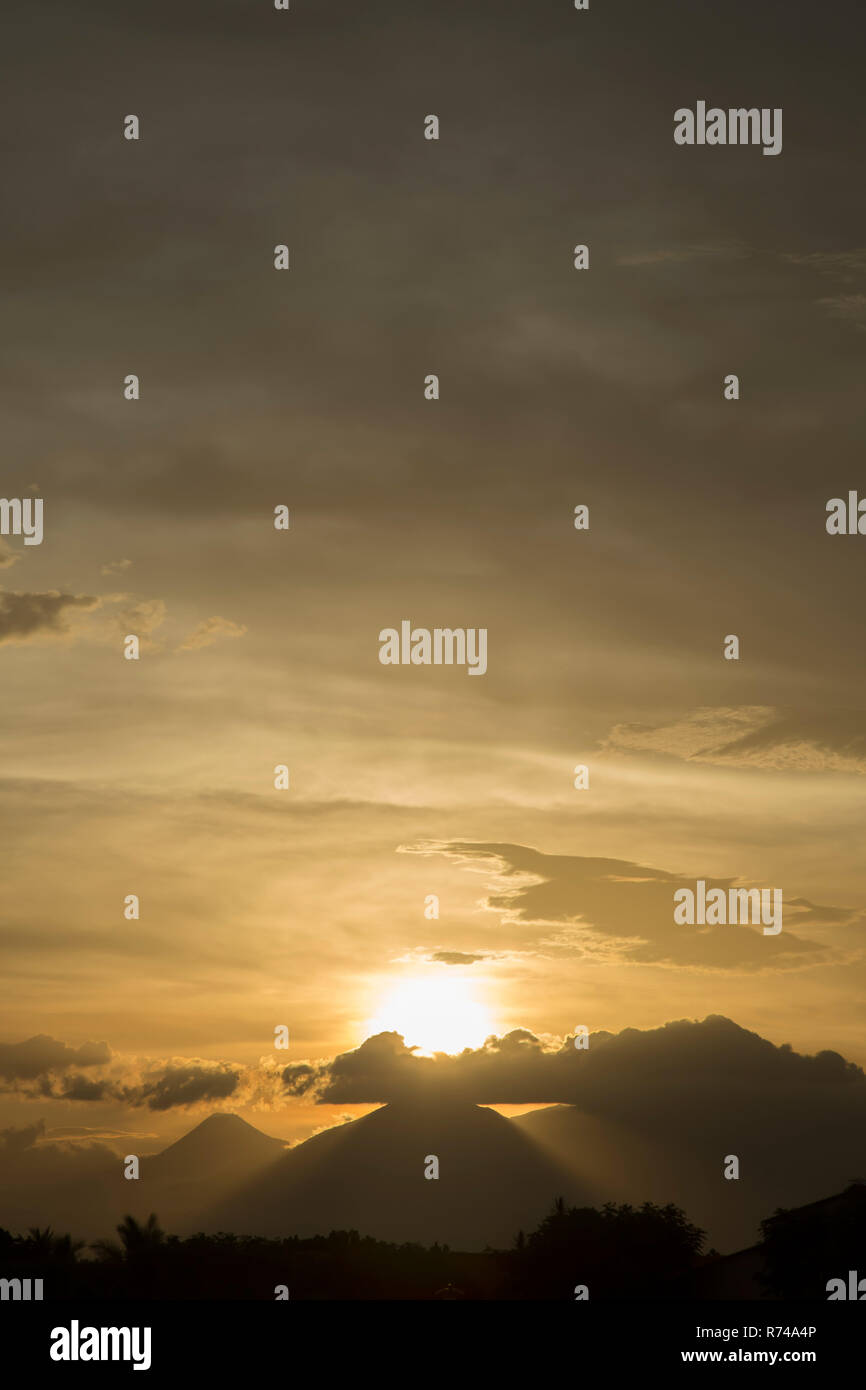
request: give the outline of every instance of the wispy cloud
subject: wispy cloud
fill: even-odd
[[[546,854],[525,845],[460,842],[431,842],[403,848],[408,852],[446,856],[469,868],[486,870],[492,882],[482,908],[500,915],[500,940],[515,949],[553,956],[585,957],[599,963],[677,966],[705,971],[728,970],[748,972],[802,968],[857,953],[856,943],[848,940],[834,949],[800,937],[789,929],[789,923],[847,927],[862,919],[857,909],[825,907],[785,893],[785,927],[777,936],[764,936],[760,927],[736,925],[685,927],[673,921],[673,892],[701,877],[709,890],[742,886],[738,878],[716,878],[701,872],[678,873],[621,859]]]
[[[222,639],[229,638],[239,638],[246,634],[247,630],[246,626],[238,624],[231,620],[218,616],[213,616],[201,623],[176,650],[181,651],[197,650],[209,646]]]
[[[778,708],[773,706],[743,706],[739,707],[702,707],[673,722],[657,725],[633,723],[615,725],[602,745],[605,751],[655,753],[694,762],[780,770],[825,772],[830,771],[866,773],[866,710],[830,709],[815,710]]]
[[[648,266],[666,264],[677,264],[700,260],[710,260],[725,261],[743,259],[754,254],[749,247],[737,242],[712,242],[708,243],[694,243],[668,247],[640,250],[624,254],[617,258],[617,263],[624,266]]]

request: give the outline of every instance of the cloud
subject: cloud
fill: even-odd
[[[9,549],[4,543],[0,542],[0,569],[5,568],[9,568],[19,561],[20,557],[20,553]]]
[[[44,636],[66,636],[70,632],[65,619],[70,611],[78,610],[89,611],[99,606],[100,600],[95,596],[66,594],[55,590],[42,593],[30,593],[11,591],[0,591],[0,643],[23,643]]]
[[[817,301],[832,317],[845,320],[860,328],[866,328],[866,294],[858,293],[824,297]]]
[[[792,264],[803,265],[815,270],[820,274],[848,281],[866,275],[866,248],[856,248],[842,251],[815,251],[804,253],[783,253],[781,259]]]
[[[431,954],[427,959],[434,962],[438,962],[450,965],[470,965],[487,958],[487,953],[470,954],[456,951],[439,950]]]
[[[0,1157],[6,1157],[23,1153],[37,1143],[45,1134],[45,1122],[41,1119],[32,1125],[7,1128],[0,1131]]]
[[[163,1061],[144,1061],[114,1056],[106,1043],[86,1043],[75,1049],[47,1035],[38,1035],[20,1043],[0,1044],[0,1076],[6,1084],[1,1089],[37,1099],[86,1102],[107,1101],[159,1111],[193,1106],[234,1096],[243,1084],[246,1094],[263,1098],[267,1093],[269,1076],[274,1077],[270,1090],[276,1090],[277,1065],[245,1068],[226,1062],[203,1062],[198,1059],[171,1059]],[[98,1069],[98,1073],[85,1075],[81,1069]]]
[[[738,243],[697,243],[675,247],[641,251],[630,253],[617,257],[617,263],[626,266],[646,266],[660,264],[677,264],[697,260],[728,260],[741,259],[752,254],[748,247]]]
[[[176,650],[182,651],[199,649],[210,645],[222,638],[237,638],[246,634],[247,628],[228,619],[218,616],[213,616],[202,622]]]
[[[0,1076],[7,1080],[30,1080],[50,1072],[62,1072],[72,1067],[90,1067],[106,1065],[113,1055],[105,1042],[88,1042],[75,1049],[47,1035],[37,1035],[20,1043],[0,1043]]]
[[[241,1071],[225,1063],[204,1065],[168,1066],[155,1078],[130,1091],[123,1097],[127,1103],[138,1106],[145,1105],[152,1111],[164,1111],[178,1107],[187,1107],[206,1102],[224,1099],[236,1093],[241,1077]]]
[[[45,1130],[44,1122],[40,1121],[46,1142],[53,1144],[86,1144],[98,1141],[124,1143],[131,1139],[138,1141],[145,1140],[149,1142],[158,1141],[159,1137],[155,1131],[144,1131],[113,1127],[109,1125],[89,1126],[60,1126]]]
[[[153,599],[139,600],[131,603],[127,601],[133,596],[126,594],[107,595],[106,602],[127,603],[126,607],[119,609],[113,616],[115,626],[120,628],[124,634],[147,635],[163,624],[166,614],[166,602],[161,599]]]
[[[64,1078],[58,1087],[52,1088],[48,1086],[45,1093],[48,1097],[72,1101],[100,1101],[109,1097],[110,1093],[107,1083],[101,1080],[95,1080],[79,1074]]]
[[[657,753],[699,763],[764,768],[768,770],[866,772],[866,709],[788,709],[769,706],[743,706],[739,707],[702,707],[679,720],[660,725],[632,723],[615,725],[602,745],[605,751],[627,751]]]
[[[761,887],[757,884],[741,885],[737,878],[714,878],[702,872],[675,873],[625,860],[544,854],[530,847],[511,844],[432,842],[403,847],[404,852],[445,855],[471,868],[484,868],[495,882],[482,907],[502,915],[501,925],[517,944],[538,954],[567,954],[601,961],[751,971],[794,968],[832,960],[835,954],[827,947],[799,937],[790,930],[790,921],[824,925],[853,924],[860,918],[857,909],[825,907],[783,894],[783,929],[778,935],[764,936],[761,926],[684,926],[674,922],[674,891],[703,878],[708,888]]]
[[[137,599],[129,593],[111,593],[100,596],[62,593],[56,590],[39,593],[0,590],[0,642],[21,643],[48,637],[68,638],[85,635],[93,640],[114,642],[118,631],[125,636],[129,632],[144,638],[164,622],[167,609],[163,599]],[[89,615],[101,609],[102,620],[71,623],[67,620],[78,613]]]
[[[790,263],[812,269],[825,278],[835,279],[840,285],[855,285],[866,277],[866,247],[839,251],[815,251],[807,253],[785,253],[781,258]],[[848,321],[858,328],[866,330],[866,294],[854,290],[820,298],[815,302],[832,317]]]
[[[779,1047],[719,1015],[701,1021],[679,1020],[651,1030],[626,1029],[615,1035],[605,1032],[591,1033],[588,1048],[575,1048],[573,1036],[546,1043],[524,1028],[487,1040],[483,1046],[452,1056],[442,1053],[421,1057],[394,1031],[369,1038],[358,1048],[325,1062],[294,1064],[283,1069],[285,1093],[325,1104],[387,1103],[409,1099],[468,1101],[475,1104],[542,1103],[575,1105],[590,1113],[630,1122],[664,1113],[683,1116],[699,1096],[705,1108],[734,1092],[757,1107],[771,1108],[780,1095],[797,1096],[806,1114],[822,1092],[832,1088],[852,1102],[862,1124],[866,1122],[866,1076],[860,1067],[827,1050],[813,1056],[794,1053],[787,1043]]]
[[[105,576],[109,576],[123,571],[129,568],[133,563],[128,559],[120,559],[120,560],[108,562],[100,567],[100,573]]]

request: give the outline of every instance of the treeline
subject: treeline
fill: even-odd
[[[101,1241],[89,1246],[46,1228],[15,1236],[0,1229],[0,1279],[43,1279],[44,1299],[274,1300],[284,1288],[291,1300],[456,1300],[461,1299],[588,1300],[713,1298],[713,1273],[742,1256],[702,1255],[704,1235],[677,1206],[608,1204],[600,1209],[569,1207],[559,1198],[535,1232],[519,1232],[511,1249],[475,1253],[452,1251],[447,1245],[393,1244],[345,1230],[311,1238],[268,1239],[223,1233],[182,1238],[164,1233],[155,1215],[142,1224],[128,1215],[117,1229],[118,1241]],[[780,1211],[764,1222],[757,1281],[732,1297],[825,1298],[825,1280],[857,1268],[866,1277],[866,1185],[857,1183],[836,1198],[792,1211]]]
[[[536,1232],[518,1234],[511,1251],[455,1252],[446,1245],[395,1244],[360,1235],[357,1231],[336,1231],[312,1238],[269,1239],[222,1233],[181,1238],[163,1232],[154,1214],[143,1224],[128,1215],[117,1229],[118,1242],[100,1241],[89,1247],[47,1230],[32,1229],[25,1237],[0,1231],[0,1276],[43,1279],[45,1299],[275,1299],[282,1285],[291,1299],[572,1299],[576,1285],[588,1286],[590,1297],[656,1297],[675,1292],[674,1282],[690,1268],[704,1237],[677,1208],[607,1206],[601,1210],[569,1208],[559,1198]]]
[[[498,1273],[495,1255],[452,1252],[445,1246],[397,1245],[362,1236],[356,1231],[337,1231],[311,1238],[268,1239],[224,1233],[195,1235],[184,1239],[164,1233],[153,1214],[145,1224],[128,1215],[117,1229],[119,1242],[97,1242],[89,1247],[47,1230],[32,1230],[24,1237],[0,1230],[0,1277],[43,1278],[45,1299],[275,1300],[278,1288],[286,1287],[290,1299],[428,1299],[437,1295],[453,1297],[449,1284],[462,1288],[464,1297],[497,1298]]]

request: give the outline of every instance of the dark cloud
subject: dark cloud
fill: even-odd
[[[416,1049],[407,1048],[401,1035],[392,1032],[379,1034],[367,1039],[359,1048],[314,1066],[308,1063],[292,1064],[283,1069],[282,1077],[288,1096],[313,1096],[320,1104],[341,1100],[351,1104],[356,1093],[368,1097],[372,1092],[378,1101],[413,1093],[433,1076],[431,1059],[415,1057]]]
[[[128,1080],[124,1075],[94,1080],[78,1076],[57,1081],[47,1078],[40,1079],[41,1094],[47,1099],[74,1101],[111,1101],[135,1108],[144,1107],[155,1112],[191,1107],[204,1103],[222,1100],[235,1094],[245,1072],[226,1063],[203,1065],[192,1063],[187,1065],[172,1065],[152,1069],[143,1080]]]
[[[487,958],[486,953],[471,954],[457,951],[440,950],[433,953],[427,958],[431,961],[450,965],[470,965]]]
[[[23,642],[40,635],[64,635],[69,631],[65,619],[72,610],[93,610],[101,601],[95,596],[66,594],[55,590],[42,593],[31,593],[12,591],[0,591],[0,642]]]
[[[129,1105],[145,1105],[152,1111],[163,1111],[178,1107],[192,1106],[205,1101],[221,1100],[233,1095],[239,1084],[241,1072],[227,1064],[218,1064],[213,1066],[193,1065],[166,1068],[157,1078],[127,1092],[123,1098]]]
[[[302,1097],[315,1088],[319,1081],[321,1074],[320,1069],[309,1064],[292,1064],[284,1069],[282,1076],[286,1094],[295,1097]]]
[[[87,1042],[75,1049],[47,1035],[38,1035],[20,1043],[0,1043],[0,1076],[9,1081],[32,1080],[47,1072],[61,1072],[72,1067],[89,1067],[105,1065],[111,1060],[111,1052],[106,1043]]]
[[[40,1120],[30,1126],[9,1127],[0,1131],[0,1157],[15,1156],[29,1149],[40,1139],[44,1136],[46,1128],[44,1120]]]
[[[87,1043],[75,1049],[46,1035],[39,1035],[21,1043],[0,1045],[0,1075],[7,1083],[4,1089],[37,1098],[81,1102],[109,1101],[161,1111],[223,1099],[235,1093],[242,1079],[252,1083],[255,1075],[252,1071],[221,1062],[204,1064],[194,1060],[142,1066],[138,1063],[114,1059],[106,1043]],[[84,1075],[78,1068],[106,1068],[114,1061],[107,1075]]]
[[[762,1097],[771,1108],[775,1098],[797,1096],[805,1107],[826,1091],[848,1097],[862,1123],[866,1126],[866,1076],[861,1069],[830,1050],[813,1055],[795,1054],[787,1043],[779,1047],[719,1015],[701,1021],[676,1021],[654,1030],[627,1029],[616,1035],[600,1031],[590,1035],[588,1048],[576,1047],[574,1034],[552,1046],[524,1029],[488,1039],[482,1047],[453,1055],[420,1056],[396,1033],[383,1033],[367,1039],[360,1047],[324,1063],[285,1067],[283,1077],[287,1092],[314,1097],[318,1103],[361,1104],[423,1098],[490,1104],[545,1102],[571,1104],[595,1114],[625,1120],[641,1114],[680,1113],[701,1095],[708,1103],[733,1091],[758,1105]]]
[[[60,1090],[59,1098],[74,1101],[96,1101],[104,1099],[108,1093],[108,1087],[105,1082],[91,1079],[79,1074],[71,1077],[64,1078]]]
[[[540,953],[557,951],[626,963],[688,966],[708,970],[726,969],[752,971],[801,967],[833,958],[829,948],[797,936],[790,929],[790,919],[830,925],[841,921],[839,908],[823,908],[800,898],[783,897],[783,926],[780,934],[765,936],[759,926],[685,926],[674,923],[674,892],[703,878],[708,889],[744,886],[736,879],[718,879],[698,872],[690,876],[618,859],[544,854],[527,846],[450,841],[403,847],[419,854],[443,854],[474,867],[488,865],[492,878],[506,884],[490,892],[483,905],[490,911],[501,913],[514,945]],[[853,908],[840,913],[846,925],[855,921],[859,915]]]
[[[501,1038],[490,1037],[481,1049],[467,1049],[455,1057],[442,1053],[429,1057],[417,1055],[417,1048],[406,1047],[403,1037],[394,1031],[369,1037],[360,1047],[319,1065],[302,1064],[285,1068],[283,1076],[287,1094],[313,1096],[318,1103],[369,1103],[418,1098],[468,1100],[480,1103],[566,1100],[573,1089],[572,1075],[579,1062],[571,1039],[552,1051],[527,1030],[516,1030]]]

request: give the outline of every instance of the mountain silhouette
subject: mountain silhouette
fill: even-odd
[[[572,1201],[591,1202],[594,1193],[497,1112],[463,1101],[442,1103],[426,1101],[390,1103],[360,1119],[327,1130],[294,1147],[206,1213],[202,1229],[225,1229],[257,1235],[311,1235],[335,1229],[353,1229],[381,1240],[446,1244],[468,1250],[510,1245],[518,1229],[536,1226],[558,1194]],[[439,1178],[424,1177],[432,1156],[438,1160]]]
[[[75,1151],[49,1146],[26,1150],[0,1167],[0,1225],[22,1231],[33,1225],[51,1225],[84,1239],[113,1235],[115,1226],[127,1212],[142,1221],[154,1210],[169,1229],[183,1233],[199,1229],[202,1213],[226,1194],[268,1167],[286,1149],[283,1142],[259,1131],[236,1115],[215,1113],[159,1153],[140,1156],[140,1177],[132,1181],[124,1178],[125,1162],[103,1145],[85,1146]]]
[[[796,1207],[823,1199],[866,1168],[866,1142],[862,1122],[852,1125],[850,1113],[827,1108],[817,1129],[813,1126],[820,1101],[816,1101],[811,1112],[786,1105],[773,1109],[771,1096],[766,1097],[763,1114],[728,1101],[712,1113],[712,1096],[706,1111],[663,1117],[654,1125],[592,1116],[573,1106],[552,1106],[519,1116],[510,1123],[569,1170],[576,1180],[593,1188],[601,1201],[675,1203],[708,1234],[708,1244],[721,1251],[734,1251],[758,1240],[760,1222],[778,1207]],[[728,1180],[724,1177],[726,1155],[736,1153],[740,1162],[740,1178]]]
[[[274,1160],[286,1148],[283,1142],[265,1134],[234,1114],[213,1114],[164,1150],[144,1160],[150,1175],[157,1181],[188,1180],[198,1175],[212,1177],[235,1170],[244,1170],[266,1165]]]
[[[128,1191],[119,1195],[127,1199],[123,1209],[139,1217],[155,1210],[170,1229],[184,1232],[200,1228],[202,1213],[239,1185],[250,1180],[270,1166],[286,1150],[283,1141],[267,1135],[234,1114],[213,1114],[163,1151],[141,1159],[141,1175],[138,1182],[124,1184]]]

